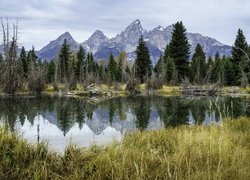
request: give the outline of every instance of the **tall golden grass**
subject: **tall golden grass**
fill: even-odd
[[[128,135],[119,143],[114,143],[105,147],[94,146],[87,149],[82,149],[71,146],[67,148],[63,154],[58,154],[49,150],[48,146],[44,143],[37,145],[31,145],[16,135],[3,128],[0,131],[0,179],[103,179],[236,179],[245,180],[250,179],[250,118],[240,118],[236,120],[225,120],[223,124],[219,125],[205,126],[182,126],[175,128],[170,128],[162,130],[142,132],[136,132]]]

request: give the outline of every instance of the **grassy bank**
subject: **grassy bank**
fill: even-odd
[[[63,96],[82,97],[86,97],[93,96],[91,92],[86,86],[81,84],[77,84],[74,90],[70,89],[64,84],[59,84],[56,88],[52,85],[51,84],[47,84],[41,93],[41,94],[45,95],[54,96]],[[122,83],[124,84],[96,84],[98,91],[94,96],[99,97],[110,97],[125,96],[129,95],[129,93],[126,89],[126,84]],[[141,84],[137,87],[139,87],[140,94],[145,95],[151,94],[162,96],[174,96],[181,95],[182,93],[181,86],[172,86],[164,85],[159,89],[152,90],[147,89],[147,84],[143,83],[145,84]],[[245,96],[250,94],[250,86],[248,86],[244,88],[242,88],[238,86],[223,86],[225,87],[220,87],[218,91],[218,95],[241,95]],[[27,86],[26,86],[16,92],[15,94],[19,96],[31,96],[36,95],[36,94],[29,90]],[[5,96],[7,95],[2,92],[0,92],[0,96]]]
[[[44,143],[37,146],[28,143],[21,139],[16,135],[11,134],[6,130],[2,128],[0,131],[0,179],[45,179],[49,178],[56,179],[244,179],[250,179],[250,118],[241,118],[236,121],[228,121],[220,126],[213,126],[209,127],[201,126],[183,126],[176,128],[169,128],[165,130],[152,131],[148,132],[138,132],[127,135],[121,143],[115,143],[107,147],[94,147],[87,149],[79,149],[72,146],[65,150],[64,156],[52,152]]]

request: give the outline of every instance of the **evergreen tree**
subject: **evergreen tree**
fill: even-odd
[[[1,53],[0,54],[0,65],[3,61],[3,57]]]
[[[111,53],[109,58],[108,71],[110,75],[110,77],[114,82],[116,79],[117,67],[117,63],[116,63],[112,53]]]
[[[178,70],[175,65],[173,61],[172,65],[173,63],[173,67],[172,78],[170,82],[172,85],[177,85],[178,81],[179,83]]]
[[[118,66],[117,69],[116,78],[118,82],[122,82],[123,80],[123,73],[124,65],[126,57],[126,53],[124,51],[120,53],[119,56],[118,60],[119,60]]]
[[[138,77],[141,83],[143,83],[145,78],[151,76],[152,70],[152,63],[150,59],[150,56],[148,48],[145,42],[142,35],[139,39],[138,45],[136,49],[135,69],[136,74]]]
[[[230,85],[230,86],[234,85],[235,81],[235,72],[233,68],[232,59],[227,58],[223,58],[224,62],[225,72],[225,83],[226,85]]]
[[[21,65],[22,71],[23,74],[25,79],[28,77],[28,66],[29,66],[26,54],[25,48],[23,47],[22,46],[20,54],[19,61]]]
[[[48,65],[47,77],[47,81],[50,83],[52,83],[55,79],[55,63],[53,59]]]
[[[38,57],[37,57],[34,46],[32,46],[32,49],[28,52],[27,56],[27,60],[30,67],[32,65],[36,66],[37,64]]]
[[[166,77],[165,78],[167,83],[170,83],[172,79],[177,77],[173,77],[177,75],[173,73],[177,73],[176,72],[175,66],[173,58],[169,57],[168,57],[166,61],[166,75],[165,73]],[[179,81],[177,80],[175,79],[175,81]]]
[[[170,46],[171,45],[167,44],[165,50],[164,49],[164,54],[163,58],[165,63],[167,63],[167,61],[171,54],[170,53]]]
[[[193,82],[200,84],[202,83],[204,78],[205,78],[206,68],[206,59],[205,54],[200,44],[198,43],[195,49],[195,51],[192,59],[191,68],[191,77],[190,77]]]
[[[157,63],[154,68],[154,72],[159,76],[160,75],[164,72],[165,68],[165,65],[164,58],[161,54],[160,57]]]
[[[69,78],[69,72],[70,64],[71,52],[69,44],[68,44],[66,39],[65,39],[61,47],[58,58],[58,65],[59,77],[59,81],[61,82],[65,82],[66,79],[66,82]]]
[[[85,67],[85,72],[87,73],[86,76],[88,76],[88,74],[96,72],[97,68],[96,70],[96,64],[94,60],[93,54],[92,53],[88,53],[87,55]]]
[[[237,34],[236,39],[232,48],[232,60],[235,73],[236,77],[236,78],[238,81],[234,83],[240,84],[240,78],[241,80],[242,71],[245,71],[246,65],[246,56],[244,52],[247,52],[248,50],[248,45],[245,37],[242,30],[240,29],[239,29]]]
[[[188,42],[188,39],[186,35],[186,30],[181,21],[174,24],[174,28],[172,34],[172,38],[169,45],[169,49],[170,55],[174,60],[175,65],[178,72],[179,79],[181,79],[189,75],[189,62],[188,60],[190,52],[190,46]]]
[[[218,51],[217,51],[215,55],[215,57],[212,70],[211,75],[212,73],[212,78],[211,76],[212,82],[216,83],[217,82],[219,78],[219,74],[220,62],[221,61]]]
[[[76,64],[75,74],[78,81],[81,81],[83,79],[84,67],[86,56],[86,54],[84,48],[81,46],[80,46],[76,56],[77,59],[75,60],[77,61]]]
[[[214,66],[214,62],[212,58],[211,57],[210,55],[207,61],[206,66],[207,71],[205,77],[205,82],[208,83],[212,83],[213,81],[212,77],[212,73]]]
[[[217,71],[217,82],[220,83],[218,84],[222,86],[226,84],[226,78],[225,67],[225,63],[226,59],[224,55],[222,59],[220,59],[216,60],[217,64],[218,64]]]

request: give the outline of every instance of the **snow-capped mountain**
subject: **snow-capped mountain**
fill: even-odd
[[[94,54],[97,52],[99,47],[103,44],[108,42],[109,40],[104,34],[102,31],[98,30],[96,30],[91,36],[90,38],[83,43],[82,44],[84,48],[88,51],[92,52]]]
[[[111,52],[117,57],[121,51],[125,51],[127,53],[129,60],[134,60],[135,56],[135,52],[139,37],[143,35],[146,42],[148,46],[153,64],[157,62],[161,54],[164,50],[166,46],[170,41],[172,35],[173,25],[167,26],[166,28],[159,26],[153,29],[148,31],[144,29],[141,24],[140,20],[137,19],[128,26],[119,34],[112,38],[105,36],[103,32],[98,30],[93,33],[90,38],[82,43],[80,44],[89,52],[93,52],[95,59],[108,59]],[[188,31],[187,35],[189,42],[191,46],[191,55],[192,55],[197,44],[200,43],[205,51],[207,56],[214,56],[218,50],[220,55],[224,55],[228,56],[231,55],[231,46],[223,44],[215,39],[208,37],[202,35],[197,33],[189,33]],[[38,52],[38,56],[42,59],[50,59],[54,58],[57,54],[59,50],[60,46],[63,42],[64,38],[66,38],[70,44],[73,51],[78,49],[79,45],[72,37],[67,31],[57,39],[51,42],[46,46],[39,51]]]

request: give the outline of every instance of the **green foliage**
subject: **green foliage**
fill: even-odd
[[[231,86],[236,85],[234,84],[236,80],[234,79],[236,79],[235,76],[235,72],[233,68],[233,66],[232,59],[226,58],[224,56],[223,61],[224,59],[225,76],[225,81],[226,85]]]
[[[80,46],[78,51],[76,55],[76,60],[75,75],[77,80],[79,81],[83,81],[84,73],[84,67],[85,63],[86,55],[84,48],[81,46]]]
[[[116,80],[119,82],[123,82],[125,80],[125,76],[124,71],[127,73],[129,73],[125,71],[125,66],[124,68],[126,59],[126,54],[124,51],[120,53],[118,59],[118,64],[116,76]]]
[[[236,79],[235,84],[240,84],[241,79],[243,72],[242,74],[242,70],[245,71],[247,67],[246,68],[247,62],[247,58],[245,54],[248,50],[248,45],[245,37],[242,30],[240,28],[237,33],[237,35],[235,40],[234,45],[232,48],[232,61],[235,73]]]
[[[0,54],[0,65],[3,61],[3,57],[1,53]]]
[[[157,63],[154,68],[154,72],[159,75],[163,73],[165,69],[164,65],[165,67],[165,63],[162,55],[160,55],[160,57]]]
[[[29,64],[28,59],[26,55],[26,52],[24,47],[22,47],[21,50],[20,54],[19,61],[21,65],[22,71],[24,78],[27,78],[28,76],[28,72]]]
[[[113,54],[111,53],[109,58],[108,71],[111,79],[114,81],[116,80],[117,72],[117,63],[115,61]]]
[[[202,84],[206,74],[205,73],[207,72],[206,65],[206,59],[205,54],[200,44],[198,43],[195,49],[195,51],[192,59],[191,66],[191,79],[194,83],[201,84]]]
[[[70,72],[71,53],[70,47],[65,38],[64,41],[61,47],[58,57],[58,79],[61,83],[66,82],[69,80]]]
[[[170,57],[172,57],[174,61],[176,68],[176,69],[178,72],[178,76],[179,80],[181,80],[185,77],[188,77],[189,73],[189,64],[188,60],[190,52],[190,46],[188,42],[188,39],[186,35],[186,30],[181,21],[176,23],[175,23],[173,27],[172,38],[169,44],[169,47]]]
[[[47,81],[50,83],[53,83],[55,79],[56,68],[54,60],[52,60],[48,65],[47,77]]]
[[[176,74],[176,70],[173,58],[169,57],[166,59],[166,81],[168,84],[173,80],[178,82],[178,78],[174,77],[174,76],[178,75]]]
[[[145,79],[146,78],[150,77],[152,72],[152,63],[150,59],[150,56],[148,48],[143,38],[143,36],[142,35],[139,39],[138,45],[136,49],[136,53],[135,68],[136,74],[138,77],[141,83],[143,83]]]
[[[33,65],[36,66],[37,64],[38,57],[37,57],[34,46],[31,47],[33,48],[29,51],[28,52],[27,57],[27,61],[29,65],[29,67]]]

